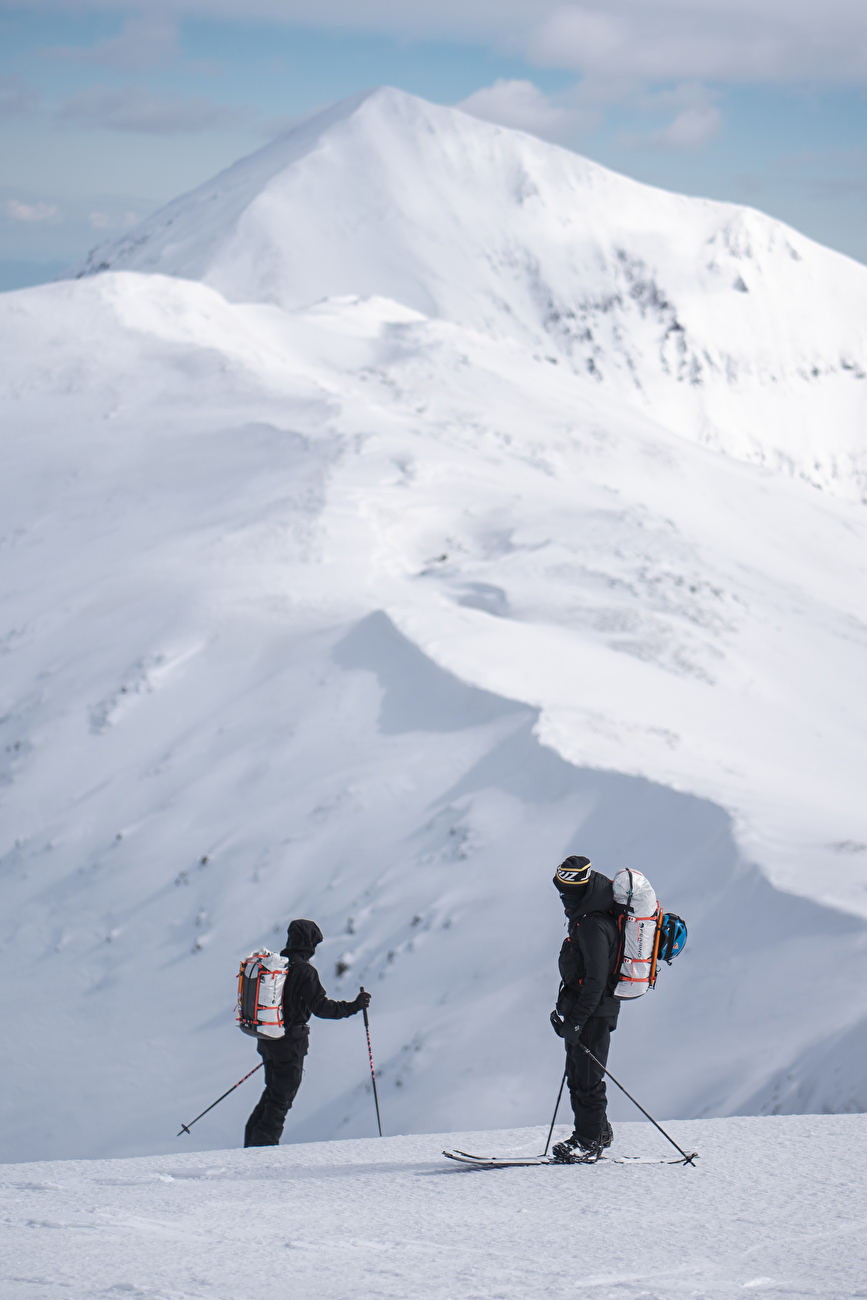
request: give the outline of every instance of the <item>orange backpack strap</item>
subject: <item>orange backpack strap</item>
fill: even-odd
[[[658,899],[656,915],[656,928],[653,947],[649,980],[649,988],[654,988],[656,983],[659,947],[661,938],[661,925],[663,913],[660,901]]]

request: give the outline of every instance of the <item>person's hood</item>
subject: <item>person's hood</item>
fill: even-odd
[[[574,901],[566,894],[561,894],[566,912],[570,920],[578,920],[582,916],[592,912],[611,912],[614,904],[612,880],[599,872],[591,871],[589,879],[582,896]]]
[[[291,921],[288,928],[286,945],[280,955],[288,955],[293,952],[312,955],[319,943],[323,942],[323,934],[315,922],[304,919],[296,919]]]

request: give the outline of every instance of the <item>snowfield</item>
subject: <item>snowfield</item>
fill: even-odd
[[[0,933],[4,967],[36,990],[2,1044],[4,1160],[174,1154],[177,1130],[255,1063],[254,1047],[233,1025],[238,959],[261,944],[280,949],[291,916],[313,917],[327,936],[315,959],[330,994],[350,998],[366,984],[387,1131],[449,1133],[539,1124],[562,1073],[562,1047],[549,1028],[563,920],[550,877],[566,853],[586,852],[600,871],[637,866],[691,929],[687,951],[638,1005],[623,1008],[610,1066],[660,1119],[867,1110],[867,802],[863,799],[867,701],[867,518],[864,511],[867,270],[754,212],[650,191],[538,141],[390,91],[339,106],[173,205],[93,260],[83,277],[1,296]],[[295,1144],[371,1132],[363,1030],[315,1022],[306,1077],[283,1140]],[[194,1152],[237,1147],[256,1083],[243,1087],[184,1139]],[[614,1121],[630,1119],[628,1103],[612,1099]]]
[[[696,1167],[609,1164],[494,1170],[465,1169],[440,1157],[442,1147],[536,1153],[544,1142],[545,1128],[301,1144],[288,1147],[120,1160],[53,1162],[5,1167],[1,1184],[4,1251],[0,1280],[4,1300],[78,1300],[117,1295],[163,1300],[246,1300],[257,1293],[315,1296],[319,1300],[416,1297],[428,1300],[590,1296],[605,1300],[662,1300],[760,1295],[848,1300],[866,1296],[867,1120],[862,1116],[805,1116],[673,1123],[675,1139],[701,1152]],[[648,1123],[618,1124],[614,1150],[655,1158],[672,1150]]]

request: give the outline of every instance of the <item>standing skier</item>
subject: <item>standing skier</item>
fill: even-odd
[[[339,1019],[351,1016],[369,1005],[371,995],[364,991],[353,1002],[329,1000],[310,959],[324,936],[318,926],[310,920],[296,919],[288,926],[287,943],[281,954],[289,958],[289,967],[283,993],[284,1036],[276,1039],[258,1039],[257,1050],[263,1058],[266,1086],[245,1127],[245,1147],[278,1145],[282,1133],[286,1114],[296,1095],[302,1079],[304,1058],[307,1054],[309,1037],[308,1021],[311,1014],[324,1019]]]
[[[559,966],[562,982],[556,1010],[551,1017],[555,1032],[566,1040],[566,1070],[575,1123],[573,1135],[553,1147],[553,1154],[565,1159],[577,1151],[595,1156],[612,1143],[614,1133],[606,1115],[606,1091],[603,1070],[577,1046],[581,1042],[604,1067],[607,1063],[611,1034],[616,1027],[620,1002],[611,994],[615,984],[620,935],[613,913],[614,901],[611,879],[591,869],[589,858],[571,855],[557,869],[553,883],[559,891],[568,922],[568,935],[560,949]]]

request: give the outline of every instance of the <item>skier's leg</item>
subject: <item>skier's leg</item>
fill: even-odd
[[[567,1083],[575,1124],[575,1129],[577,1130],[579,1111],[581,1103],[576,1057],[580,1051],[575,1045],[565,1041]]]
[[[575,1087],[572,1093],[573,1109],[575,1116],[575,1132],[582,1146],[592,1146],[603,1142],[607,1122],[605,1077],[601,1067],[607,1064],[611,1033],[617,1021],[608,1017],[592,1017],[586,1022],[579,1039],[598,1061],[599,1065],[584,1053],[579,1045],[569,1045],[575,1080]]]
[[[267,1062],[265,1068],[267,1086],[261,1102],[259,1114],[249,1126],[249,1139],[246,1144],[250,1146],[263,1146],[278,1145],[282,1134],[286,1114],[300,1086],[302,1071],[300,1062],[296,1065],[289,1062]]]
[[[261,1118],[264,1109],[267,1090],[262,1094],[253,1111],[247,1121],[244,1134],[244,1148],[254,1145],[252,1141],[252,1134],[258,1123]]]
[[[268,1066],[269,1054],[266,1045],[261,1041],[257,1041],[257,1050],[265,1063],[265,1072],[266,1086],[245,1125],[244,1138],[244,1148],[259,1144],[253,1141],[253,1133],[262,1117],[268,1092]]]
[[[278,1145],[282,1134],[286,1114],[295,1098],[302,1079],[304,1058],[307,1050],[307,1033],[301,1038],[287,1038],[259,1044],[259,1049],[265,1060],[266,1087],[256,1111],[249,1124],[249,1146]]]

